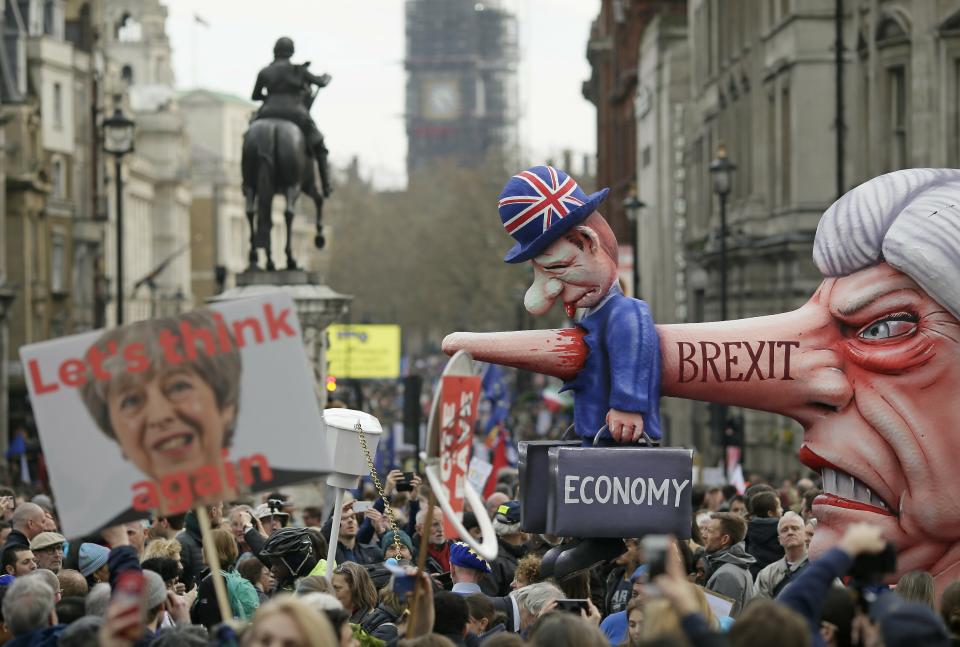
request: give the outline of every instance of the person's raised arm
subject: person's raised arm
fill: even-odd
[[[860,523],[849,527],[837,547],[829,550],[817,560],[810,563],[783,591],[775,600],[800,614],[807,620],[812,636],[819,634],[821,612],[826,595],[834,580],[846,574],[856,557],[862,554],[874,554],[882,552],[886,545],[879,527],[870,524]]]
[[[306,72],[307,76],[309,82],[318,86],[322,88],[329,84],[332,79],[330,75],[325,73],[318,76],[313,74],[309,72]]]
[[[111,547],[108,559],[109,581],[112,590],[116,590],[116,584],[121,573],[130,570],[141,570],[140,562],[136,551],[130,544],[125,525],[123,524],[103,529],[101,535],[106,543]]]

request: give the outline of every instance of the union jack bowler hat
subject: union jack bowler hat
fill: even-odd
[[[586,219],[607,196],[609,189],[605,188],[589,196],[585,194],[573,178],[564,172],[549,166],[536,166],[512,176],[499,196],[499,212],[504,228],[517,242],[504,258],[507,263],[517,263],[529,260],[541,253],[546,247]]]

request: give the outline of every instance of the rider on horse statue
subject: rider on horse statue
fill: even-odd
[[[317,162],[324,196],[329,196],[331,192],[327,163],[328,152],[325,146],[323,137],[309,113],[309,107],[312,102],[311,86],[325,87],[332,79],[329,74],[314,75],[307,68],[310,63],[293,64],[290,59],[294,53],[294,43],[289,37],[280,37],[274,47],[274,61],[259,72],[252,96],[252,100],[264,102],[253,119],[278,118],[293,122],[302,130]]]

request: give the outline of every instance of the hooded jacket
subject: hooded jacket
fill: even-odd
[[[194,584],[198,583],[201,574],[205,568],[203,559],[201,534],[198,521],[194,512],[190,510],[185,518],[183,531],[176,535],[176,539],[181,545],[181,561],[183,568],[181,579],[187,590],[193,589]]]
[[[756,561],[754,557],[746,552],[743,541],[720,551],[705,554],[705,559],[708,569],[709,575],[705,588],[734,600],[733,606],[731,610],[731,617],[736,617],[753,596],[753,579],[749,569]]]
[[[749,521],[745,543],[745,551],[754,557],[756,561],[750,568],[751,575],[756,578],[760,571],[770,564],[783,558],[785,554],[783,547],[780,545],[777,530],[779,518],[772,517],[768,518],[754,518]]]

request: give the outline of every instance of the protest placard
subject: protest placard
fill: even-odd
[[[330,468],[314,386],[292,297],[279,292],[108,330],[81,334],[23,347],[20,353],[64,534],[78,536],[118,522],[147,517],[153,509],[165,514],[180,513],[200,503],[235,497],[239,493],[273,488],[326,474]]]
[[[489,478],[493,468],[492,464],[475,456],[470,460],[467,476],[468,483],[478,492],[482,492]]]
[[[464,484],[467,474],[473,437],[473,427],[477,412],[481,382],[480,376],[456,376],[444,375],[442,379],[440,407],[440,471],[446,497],[455,513],[462,518],[464,495]],[[444,516],[445,533],[447,537],[455,537],[460,535],[451,519]]]

